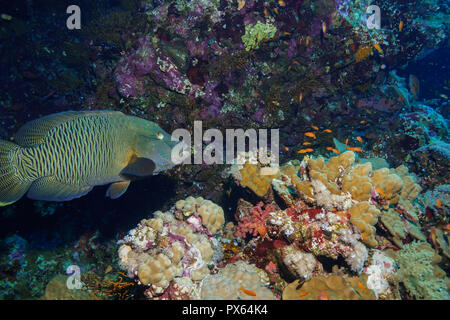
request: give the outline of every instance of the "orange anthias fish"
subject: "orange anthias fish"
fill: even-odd
[[[359,152],[363,152],[363,150],[359,147],[348,147],[345,149],[352,151]]]
[[[284,151],[289,151],[289,147],[286,146],[284,149],[286,150]]]
[[[300,63],[296,60],[294,60],[293,63],[295,65],[299,65]]]
[[[337,154],[341,154],[340,153],[337,149],[331,147],[327,147],[326,150],[331,151]]]
[[[436,229],[433,227],[430,228],[430,233],[429,237],[433,244],[435,250],[437,250],[438,245],[437,244],[436,237],[437,239],[436,233]]]
[[[274,11],[277,15],[279,13],[278,8],[275,7],[274,10]]]
[[[306,132],[305,135],[306,136],[310,137],[314,139],[316,139],[316,135],[312,132]]]
[[[330,299],[326,293],[325,291],[321,291],[320,295],[318,297],[319,300],[330,300]]]
[[[345,142],[345,146],[349,145],[348,144],[348,140],[349,142],[348,137]]]
[[[325,21],[322,21],[322,31],[325,36],[327,29],[327,25]]]
[[[385,198],[386,198],[386,194],[384,192],[380,187],[376,187],[375,189],[378,194]]]
[[[376,50],[381,54],[383,54],[383,51],[381,47],[378,43],[376,43],[373,45]]]
[[[286,4],[283,0],[279,0],[278,3],[281,7],[285,7],[286,5]]]
[[[442,207],[442,203],[441,200],[437,199],[436,202],[438,208],[441,208]]]
[[[256,293],[253,291],[246,289],[242,286],[241,285],[241,290],[246,294],[250,296],[256,296]]]
[[[332,133],[332,130],[328,129],[324,129],[323,131],[328,133]]]
[[[363,139],[359,136],[357,136],[356,139],[361,143],[363,143]]]
[[[361,282],[362,281],[358,281],[358,286],[364,291],[366,291],[367,290]]]
[[[404,22],[402,21],[400,21],[398,29],[400,33],[401,31],[402,33],[403,25],[404,27]]]
[[[309,142],[303,142],[303,145],[311,145],[311,143]]]
[[[306,153],[307,153],[315,151],[311,148],[306,148],[308,149],[300,149],[297,153],[301,154]]]
[[[303,98],[303,94],[302,91],[299,95],[299,104],[301,104]]]
[[[267,19],[268,15],[268,12],[266,8],[264,10],[264,15]]]
[[[308,295],[308,292],[302,292],[297,295],[300,297],[304,297],[304,296]]]
[[[312,125],[311,127],[315,130],[319,130],[320,129],[316,126]]]

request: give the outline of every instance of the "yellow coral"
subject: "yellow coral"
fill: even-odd
[[[355,156],[354,152],[348,151],[335,157],[331,157],[326,163],[324,157],[319,157],[316,159],[308,159],[307,163],[310,171],[309,172],[311,180],[319,180],[332,193],[337,195],[341,194],[339,187],[335,182],[338,177],[344,172],[348,170],[355,160]]]
[[[380,220],[383,224],[394,237],[393,241],[397,246],[402,247],[402,243],[401,239],[405,239],[406,237],[405,229],[404,224],[397,212],[394,209],[390,208],[386,211],[383,211]]]
[[[202,219],[202,222],[210,232],[212,234],[214,234],[223,227],[225,221],[223,209],[219,206],[208,200],[203,200],[198,211],[199,215]]]
[[[168,286],[170,281],[176,276],[181,275],[182,271],[181,267],[177,267],[173,265],[171,259],[164,254],[160,253],[154,257],[149,256],[146,262],[140,265],[137,270],[137,274],[141,283],[145,285],[152,284],[156,286],[164,288]]]
[[[90,295],[87,291],[83,290],[79,290],[69,289],[66,284],[68,277],[64,275],[58,275],[52,279],[46,286],[44,295],[39,299],[44,300],[92,300],[96,299],[95,297]]]
[[[202,220],[202,224],[206,227],[211,234],[215,234],[217,232],[222,229],[225,221],[223,209],[221,207],[209,200],[204,199],[201,197],[196,198],[192,197],[189,197],[184,200],[178,200],[175,206],[176,210],[180,210],[183,216],[190,216],[193,214],[200,216]]]
[[[371,46],[360,46],[354,55],[355,61],[358,62],[362,61],[366,59],[371,55],[372,51],[372,50]]]
[[[367,276],[363,275],[360,277],[355,276],[353,277],[339,276],[334,274],[329,276],[321,276],[315,277],[305,283],[298,289],[298,280],[294,281],[285,288],[282,296],[283,300],[317,300],[321,297],[327,297],[331,300],[375,300],[376,298],[373,292],[366,287]]]
[[[200,289],[201,290],[200,295],[203,300],[257,300],[271,300],[275,299],[273,294],[265,285],[268,281],[266,273],[258,268],[243,261],[236,261],[238,262],[228,264],[225,268],[221,269],[218,274],[209,275],[203,279]],[[254,293],[254,295],[246,293],[246,291]]]
[[[349,210],[351,217],[350,221],[361,231],[361,238],[364,243],[372,248],[377,246],[378,244],[375,238],[375,234],[376,230],[374,226],[377,223],[380,212],[374,205],[369,204],[368,200],[363,202],[360,202],[354,206]]]
[[[244,164],[242,169],[240,169],[240,173],[242,177],[240,183],[242,186],[250,188],[254,193],[260,197],[262,197],[266,195],[273,179],[278,177],[280,175],[262,175],[260,172],[260,165],[249,164],[248,162]]]
[[[372,166],[369,162],[364,164],[360,164],[353,166],[349,173],[343,178],[342,183],[342,190],[351,194],[353,199],[360,201],[369,200],[370,196],[370,192],[372,188],[371,180],[369,176],[372,170]]]
[[[287,163],[280,167],[281,174],[289,178],[292,184],[303,194],[308,197],[304,200],[313,199],[313,189],[311,183],[308,181],[304,181],[299,178],[297,174],[300,168],[300,162],[296,160]]]
[[[381,195],[391,204],[396,204],[399,199],[399,193],[403,186],[403,182],[401,178],[397,174],[393,173],[387,168],[384,168],[374,171],[372,178],[372,184],[381,191]]]

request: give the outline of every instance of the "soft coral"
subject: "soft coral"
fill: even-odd
[[[242,218],[238,223],[236,230],[235,235],[242,238],[246,236],[249,232],[252,236],[256,236],[259,234],[262,238],[267,232],[265,222],[270,215],[269,213],[275,210],[271,204],[266,205],[263,209],[263,202],[259,202],[250,212],[250,214]]]

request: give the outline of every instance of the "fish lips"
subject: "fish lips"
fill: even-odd
[[[153,155],[149,158],[155,163],[155,169],[154,174],[160,173],[160,172],[171,169],[176,165],[180,163],[176,155],[177,153],[173,151],[175,147],[180,149],[180,144],[183,144],[183,142],[179,142],[167,140],[164,140],[159,152]],[[186,144],[184,142],[183,149]]]

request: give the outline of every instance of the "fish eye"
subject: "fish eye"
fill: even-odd
[[[157,138],[161,140],[165,137],[164,136],[162,132],[158,132],[157,134]]]

